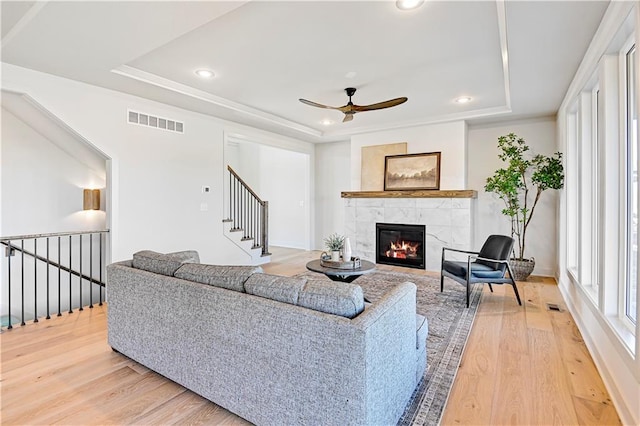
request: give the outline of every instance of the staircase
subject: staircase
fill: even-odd
[[[225,236],[233,242],[250,256],[253,265],[257,265],[270,262],[270,254],[268,248],[268,201],[263,201],[258,196],[231,167],[227,166],[229,174],[228,209],[228,217],[223,222]]]

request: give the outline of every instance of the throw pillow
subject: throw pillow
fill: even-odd
[[[184,252],[172,254],[164,254],[148,250],[143,250],[133,254],[132,265],[135,268],[147,271],[168,276],[173,276],[176,270],[178,270],[185,262],[193,261],[194,257],[193,255],[185,255],[181,253],[188,253]],[[195,257],[197,260],[197,252],[195,252]]]
[[[195,250],[187,250],[183,251],[168,253],[166,255],[176,260],[180,260],[186,263],[200,263],[199,253]]]

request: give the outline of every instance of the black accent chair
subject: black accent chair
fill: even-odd
[[[470,300],[470,285],[476,283],[487,283],[492,293],[493,291],[492,284],[511,284],[519,305],[522,305],[516,284],[508,261],[514,245],[514,239],[508,236],[498,235],[491,235],[487,239],[479,252],[467,251],[443,247],[441,269],[441,293],[444,288],[444,276],[448,277],[461,284],[466,286],[466,304],[468,309]],[[466,261],[445,260],[445,251],[469,254]],[[510,277],[505,277],[507,270]]]

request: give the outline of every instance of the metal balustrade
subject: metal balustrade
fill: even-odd
[[[232,223],[231,232],[243,232],[243,236],[242,240],[254,240],[253,248],[260,248],[263,256],[269,255],[268,244],[268,217],[269,205],[268,201],[261,200],[258,196],[230,166],[226,166],[229,172],[229,217],[223,221]]]
[[[0,264],[6,266],[6,272],[3,271],[1,283],[3,328],[12,329],[15,322],[25,326],[27,320],[32,319],[35,324],[42,318],[50,319],[54,307],[53,315],[61,316],[64,309],[71,315],[76,307],[80,312],[86,307],[93,308],[94,303],[102,305],[105,298],[104,289],[105,248],[107,230],[95,230],[97,231],[68,232],[0,237],[0,245],[4,246],[6,260]],[[18,315],[14,320],[14,312]],[[32,308],[32,313],[26,312]]]

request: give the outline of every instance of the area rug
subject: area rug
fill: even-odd
[[[428,366],[421,381],[414,392],[398,424],[402,426],[409,425],[434,425],[438,424],[448,397],[477,309],[482,291],[482,285],[473,285],[470,300],[470,308],[466,308],[465,287],[445,278],[445,291],[440,293],[440,277],[435,277],[386,271],[377,272],[359,277],[354,283],[362,287],[365,299],[375,302],[392,287],[406,281],[414,282],[417,287],[417,313],[427,317],[429,329],[427,340],[427,360]],[[316,280],[329,280],[320,274],[308,272],[300,275]]]

